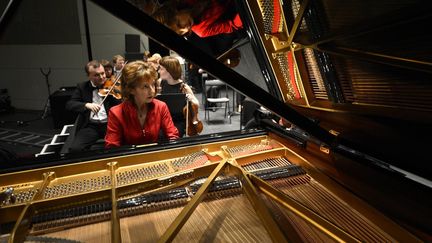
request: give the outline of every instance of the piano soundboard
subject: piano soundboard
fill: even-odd
[[[114,242],[149,242],[164,241],[239,242],[302,241],[306,242],[325,241],[395,242],[402,239],[412,241],[418,240],[407,231],[328,179],[318,171],[306,160],[273,137],[266,135],[165,150],[115,157],[0,175],[2,198],[0,210],[1,240],[5,241]]]

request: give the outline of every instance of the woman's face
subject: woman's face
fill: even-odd
[[[159,67],[158,73],[159,71],[160,77],[163,80],[167,80],[172,79],[172,77],[170,73],[166,70],[166,68],[161,65]]]
[[[193,22],[193,20],[189,12],[180,12],[175,16],[175,20],[171,27],[176,33],[182,36],[186,36],[190,34]]]
[[[113,70],[111,67],[104,67],[105,71],[106,77],[109,78],[112,76]]]
[[[142,81],[141,81],[139,85],[134,88],[131,92],[134,96],[135,102],[138,106],[140,106],[144,104],[152,102],[152,101],[155,96],[155,80],[150,81],[144,80]]]

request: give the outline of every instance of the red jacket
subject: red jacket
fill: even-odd
[[[210,0],[211,2],[210,6],[201,13],[200,21],[196,23],[192,26],[192,31],[200,37],[202,38],[216,35],[221,34],[226,34],[231,33],[239,29],[243,28],[242,22],[238,13],[237,13],[230,19],[224,19],[224,21],[220,21],[219,18],[223,15],[232,10],[231,8],[235,8],[235,1],[226,1]],[[199,0],[188,0],[185,2],[192,6]]]
[[[179,138],[179,133],[173,122],[167,105],[163,102],[153,98],[153,102],[149,103],[149,108],[144,125],[142,128],[138,119],[136,107],[129,101],[125,101],[119,105],[112,107],[109,112],[107,130],[105,138],[105,148],[115,147],[123,145],[134,145],[158,142],[160,128],[162,129],[165,136],[170,140]]]

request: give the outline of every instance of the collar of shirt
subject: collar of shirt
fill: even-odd
[[[102,87],[94,85],[95,84],[91,81],[90,80],[90,84],[94,91],[94,89],[99,89]]]
[[[107,121],[107,113],[103,104],[102,105],[103,98],[98,93],[98,87],[94,86],[94,84],[90,81],[92,88],[93,86],[92,99],[92,103],[98,104],[102,104],[100,109],[98,113],[96,115],[95,113],[91,111],[90,114],[90,121],[100,123],[102,122],[103,123]]]

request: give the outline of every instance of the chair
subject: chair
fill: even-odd
[[[217,79],[210,79],[208,80],[204,80],[203,91],[205,115],[205,118],[207,122],[210,120],[210,110],[223,109],[224,109],[224,118],[227,119],[227,115],[231,124],[231,117],[229,116],[228,115],[230,98],[229,100],[228,95],[228,85],[222,81]],[[211,87],[217,87],[219,92],[218,93],[217,97],[207,97],[207,90]]]
[[[245,125],[253,119],[254,119],[254,114],[256,110],[260,107],[256,102],[249,98],[245,98],[242,102],[242,105],[240,117],[240,122],[241,126],[247,126]]]
[[[160,94],[156,96],[156,99],[160,100],[166,103],[170,112],[172,116],[174,116],[178,115],[183,116],[183,108],[185,107],[186,103],[186,95],[182,93],[170,93],[166,94]]]
[[[71,152],[71,148],[78,132],[82,127],[84,120],[84,116],[82,113],[78,114],[75,120],[74,124],[65,125],[63,128],[62,133],[66,133],[69,135],[64,139],[64,144],[61,148],[59,152],[61,153],[59,154],[66,154]],[[97,140],[89,147],[89,150],[96,150],[103,149],[105,145],[105,138],[101,138]]]
[[[186,126],[183,112],[183,108],[186,106],[187,102],[186,95],[182,93],[170,93],[166,94],[160,94],[155,98],[162,101],[166,103],[170,112],[172,118],[175,126],[176,126],[180,134],[180,136],[183,136],[186,132]]]
[[[76,135],[78,128],[79,127],[80,127],[82,123],[83,116],[82,114],[78,114],[75,120],[74,124],[65,125],[62,130],[62,133],[64,133],[68,134],[68,136],[64,142],[64,144],[61,149],[60,152],[60,154],[65,154],[70,153],[70,151],[71,147]]]

